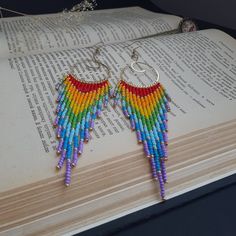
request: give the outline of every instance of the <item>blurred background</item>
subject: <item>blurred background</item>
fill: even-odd
[[[168,0],[121,0],[117,1],[107,0],[97,0],[97,5],[96,9],[100,9],[115,8],[133,6],[140,6],[147,9],[158,12],[169,13],[186,17],[192,18],[212,24],[234,30],[236,30],[236,16],[235,12],[236,8],[236,0],[199,0],[195,1],[185,0],[172,1]],[[41,1],[23,0],[18,1],[16,0],[0,0],[0,6],[29,14],[39,14],[52,13],[56,12],[61,11],[66,8],[70,9],[74,5],[80,2],[76,0],[39,0]],[[13,14],[4,12],[2,16],[12,16]]]

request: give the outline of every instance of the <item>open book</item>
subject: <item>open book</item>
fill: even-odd
[[[92,46],[101,41],[105,43],[99,58],[112,69],[111,83],[114,88],[119,79],[121,69],[131,62],[131,40],[153,35],[157,33],[177,28],[181,18],[174,16],[155,13],[136,7],[128,8],[96,11],[83,14],[79,21],[72,17],[69,21],[66,16],[57,14],[38,16],[0,19],[0,62],[1,80],[0,103],[1,112],[0,119],[0,171],[1,175],[0,188],[0,235],[60,235],[64,233],[78,232],[137,210],[159,202],[159,190],[152,179],[147,160],[145,160],[142,146],[138,145],[135,133],[131,132],[129,122],[123,115],[119,108],[114,109],[110,104],[102,113],[102,117],[96,121],[95,129],[92,133],[92,140],[86,145],[77,167],[73,169],[72,184],[68,189],[63,185],[64,171],[56,172],[55,167],[58,161],[55,150],[57,142],[52,124],[55,117],[55,100],[57,96],[55,86],[65,73],[69,73],[73,64],[77,65],[76,75],[80,78],[98,80],[104,78],[104,71],[86,71],[83,62],[90,59],[94,50]],[[173,100],[169,117],[169,160],[167,164],[168,181],[167,190],[167,199],[232,174],[236,171],[236,41],[222,31],[211,29],[196,32],[139,39],[134,45],[139,47],[140,60],[149,64],[160,72],[160,81],[165,87]],[[145,76],[139,83],[151,83]]]

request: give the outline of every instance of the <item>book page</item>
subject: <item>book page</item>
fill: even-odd
[[[102,42],[106,44],[110,43],[119,42],[142,37],[177,28],[181,18],[170,15],[156,13],[137,7],[129,7],[131,8],[112,9],[70,14],[66,13],[33,16],[17,17],[0,19],[0,57],[9,57],[19,55],[25,55],[43,52],[57,51],[63,49],[82,48],[91,46],[97,43]]]
[[[85,65],[92,55],[93,48],[87,49],[77,49],[46,53],[0,60],[0,69],[2,74],[0,99],[1,113],[0,127],[1,131],[0,142],[0,171],[1,175],[0,190],[4,191],[63,173],[54,171],[58,158],[55,151],[57,142],[52,124],[55,117],[54,111],[56,106],[55,101],[57,94],[55,86],[64,74],[71,72],[71,66],[77,65],[75,72],[77,77],[93,81],[104,78],[106,74],[104,70],[88,70]],[[169,116],[169,139],[177,138],[187,133],[231,120],[236,118],[236,66],[236,43],[234,39],[219,30],[206,30],[193,33],[173,35],[140,40],[138,51],[140,55],[140,61],[147,62],[159,71],[161,83],[165,86],[173,101],[170,106],[172,110]],[[96,120],[95,129],[91,134],[93,138],[85,146],[85,150],[79,160],[77,168],[131,152],[141,150],[143,145],[138,145],[135,132],[131,132],[129,122],[122,113],[119,107],[113,109],[111,100],[108,108],[103,110],[101,118]],[[112,74],[110,81],[114,89],[120,76],[121,69],[131,62],[129,42],[109,45],[102,48],[100,59],[111,68]],[[134,83],[151,83],[155,77],[148,74],[146,75],[138,75]],[[127,79],[132,78],[128,73]]]

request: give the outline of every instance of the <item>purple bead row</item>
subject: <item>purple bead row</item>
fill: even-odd
[[[162,175],[163,174],[159,171],[158,170],[157,174],[159,182],[160,190],[160,194],[162,199],[165,199],[165,190],[164,183]]]
[[[70,159],[67,159],[66,162],[66,166],[65,181],[65,185],[68,186],[70,185],[71,179],[71,163]]]

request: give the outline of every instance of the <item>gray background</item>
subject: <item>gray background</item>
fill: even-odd
[[[186,16],[184,17],[190,16],[193,18],[204,21],[214,24],[220,25],[224,27],[230,28],[236,30],[236,0],[197,0],[193,1],[189,0],[180,0],[176,1],[166,0],[152,0],[153,3],[163,10],[174,14],[181,15]]]

